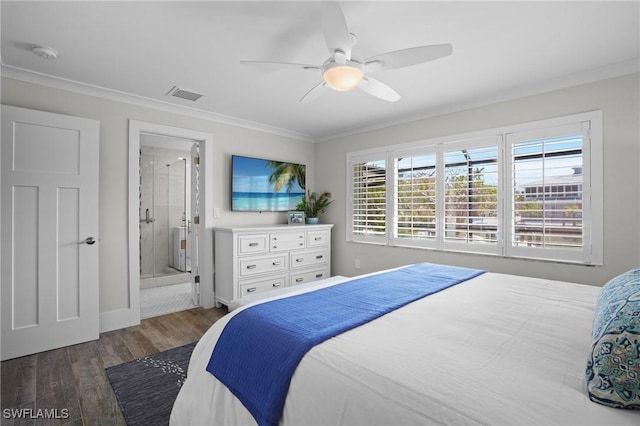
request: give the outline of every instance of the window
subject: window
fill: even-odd
[[[437,236],[436,219],[436,152],[425,152],[414,154],[407,152],[400,152],[394,159],[395,191],[394,195],[395,205],[395,211],[393,216],[395,220],[394,227],[395,236],[399,244],[409,244],[421,246],[431,246]]]
[[[498,145],[477,146],[481,141],[472,141],[462,145],[456,144],[444,147],[444,241],[445,247],[453,249],[495,252],[498,241],[499,227],[498,184]],[[470,250],[469,245],[477,246]]]
[[[376,157],[369,159],[363,158],[352,163],[350,167],[352,184],[350,193],[352,198],[351,231],[354,240],[366,242],[384,242],[386,238],[387,225],[386,227],[387,191],[386,159]]]
[[[590,140],[590,122],[583,122],[574,124],[537,130],[511,133],[506,136],[511,163],[510,204],[510,232],[509,251],[515,255],[583,261],[591,256],[584,252],[590,240],[590,230],[593,226],[588,217],[592,208],[589,196],[591,190],[589,186],[591,169],[585,162],[585,151]]]
[[[348,220],[348,239],[352,241],[492,254],[510,257],[521,257],[596,264],[602,264],[602,147],[601,112],[593,112],[452,137],[348,154],[348,171],[350,178]]]

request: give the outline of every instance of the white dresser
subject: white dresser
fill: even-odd
[[[316,225],[283,225],[261,226],[214,227],[215,255],[214,253],[215,288],[216,304],[222,303],[228,306],[231,301],[247,295],[299,284],[330,277],[331,231],[333,224],[320,224]]]

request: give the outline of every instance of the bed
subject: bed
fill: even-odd
[[[594,345],[594,313],[602,296],[600,287],[487,272],[406,304],[379,317],[328,339],[308,350],[293,372],[279,423],[285,425],[489,424],[494,425],[640,425],[640,410],[612,408],[590,400],[585,373]],[[235,425],[256,424],[256,419],[224,384],[206,370],[217,342],[234,317],[256,306],[309,293],[305,298],[325,289],[346,285],[355,278],[334,277],[302,288],[290,288],[284,293],[272,292],[256,300],[247,299],[236,304],[232,312],[220,319],[205,333],[192,354],[187,377],[172,410],[170,425]],[[629,406],[637,408],[638,394],[632,394]],[[383,271],[369,276],[380,278],[393,271]],[[610,311],[595,318],[607,319]],[[640,348],[637,337],[633,348]]]

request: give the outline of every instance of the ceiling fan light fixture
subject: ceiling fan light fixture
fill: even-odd
[[[352,90],[358,86],[364,77],[364,71],[359,67],[347,64],[333,64],[325,69],[323,73],[324,81],[333,89],[339,91],[348,91]]]

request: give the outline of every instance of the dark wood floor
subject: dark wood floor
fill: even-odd
[[[6,361],[1,363],[1,400],[0,425],[82,425],[86,426],[103,425],[125,425],[114,394],[105,373],[105,368],[189,343],[198,340],[209,327],[226,313],[226,309],[208,309],[197,308],[185,311],[142,320],[140,325],[101,334],[99,340],[62,348]],[[29,419],[8,419],[11,409],[31,409],[34,417],[39,409],[58,410],[59,417],[63,417],[63,409],[69,410],[65,420]]]

